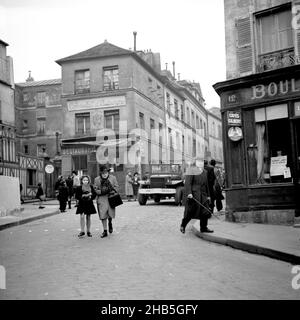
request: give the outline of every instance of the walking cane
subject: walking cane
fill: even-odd
[[[193,197],[194,198],[189,198],[190,200],[194,199],[193,200],[206,210],[212,215],[218,219],[221,220],[219,217],[214,214],[211,210],[206,207],[199,201]]]

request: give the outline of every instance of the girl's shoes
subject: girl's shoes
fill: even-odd
[[[184,235],[185,231],[185,228],[182,226],[180,226],[180,230]]]
[[[92,237],[92,234],[89,232],[87,232],[87,236],[90,237]]]
[[[78,235],[78,237],[81,237],[85,235],[85,232],[80,232]]]
[[[107,237],[108,236],[107,231],[108,230],[104,230],[102,234],[101,233],[101,238]]]

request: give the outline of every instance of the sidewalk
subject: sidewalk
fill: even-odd
[[[200,233],[200,225],[198,220],[193,224],[192,231],[199,237],[204,240],[213,242],[249,252],[263,255],[280,260],[300,265],[300,229],[293,226],[273,225],[266,224],[238,223],[226,222],[224,212],[221,214],[217,214],[217,218],[213,216],[209,221],[208,226],[210,229],[214,230],[214,233]]]
[[[43,203],[44,209],[39,209],[39,202],[26,203],[21,205],[21,211],[13,215],[6,216],[4,217],[0,217],[0,230],[19,225],[39,219],[45,218],[56,214],[60,213],[59,209],[59,205],[57,200],[51,200]]]

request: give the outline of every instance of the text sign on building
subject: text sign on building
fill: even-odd
[[[238,111],[228,111],[227,114],[227,122],[229,126],[242,126],[241,115],[242,114]]]
[[[116,107],[126,105],[126,100],[125,96],[117,96],[115,97],[108,97],[89,99],[73,100],[67,102],[68,108],[69,111],[73,111],[85,109],[92,109],[110,107]]]

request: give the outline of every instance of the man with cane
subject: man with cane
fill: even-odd
[[[203,166],[197,168],[196,163],[188,170],[185,178],[184,197],[185,208],[184,212],[184,216],[181,223],[180,230],[183,233],[185,233],[185,229],[187,225],[192,219],[196,219],[200,220],[200,231],[203,232],[210,233],[214,232],[207,227],[208,221],[212,214],[209,206],[210,204],[210,195],[207,176],[207,171],[203,169]]]

